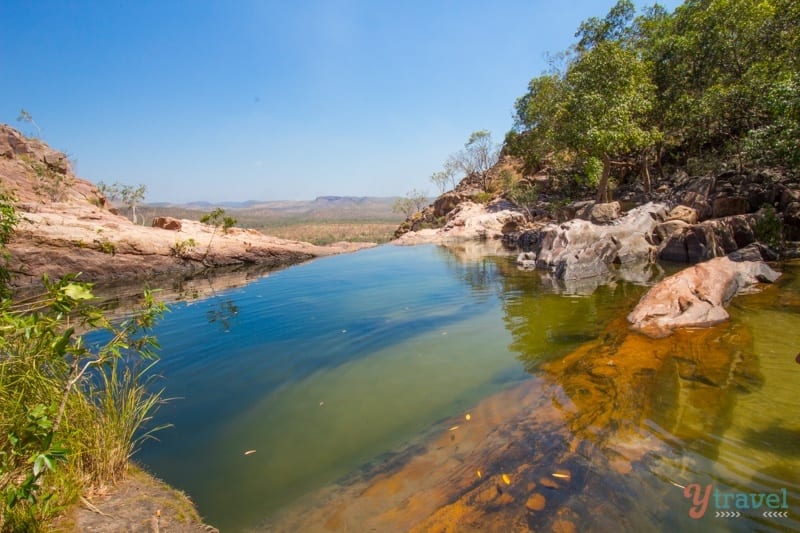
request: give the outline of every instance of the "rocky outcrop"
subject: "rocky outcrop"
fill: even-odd
[[[727,257],[719,257],[683,270],[663,280],[649,290],[627,318],[633,329],[654,337],[662,337],[670,335],[675,328],[688,327],[707,327],[726,320],[730,317],[724,308],[732,297],[760,282],[773,282],[781,275],[761,261],[734,261]]]
[[[289,265],[315,257],[351,251],[374,245],[366,243],[338,243],[325,247],[270,237],[254,230],[233,228],[226,232],[198,222],[165,218],[154,220],[154,227],[138,226],[116,213],[93,184],[73,175],[66,156],[36,139],[29,139],[8,126],[0,125],[0,188],[14,197],[20,220],[8,248],[10,255],[8,267],[12,275],[11,285],[17,288],[39,285],[43,274],[56,278],[71,273],[82,273],[81,280],[110,282],[141,280],[164,274],[190,275],[219,266],[260,265],[268,268]]]
[[[757,226],[763,214],[749,214],[747,215],[737,215],[709,220],[696,224],[690,224],[676,220],[667,221],[657,226],[654,232],[654,241],[658,246],[658,258],[665,261],[694,264],[716,257],[721,257],[755,242],[757,238]]]
[[[467,201],[461,203],[447,215],[445,225],[441,228],[407,232],[393,242],[397,244],[404,245],[430,243],[442,243],[469,240],[492,240],[502,238],[504,233],[515,231],[525,223],[525,218],[523,214],[512,210],[508,203],[496,202],[487,206]]]
[[[610,277],[619,269],[641,269],[654,261],[656,247],[652,244],[650,235],[657,224],[665,219],[667,214],[665,206],[651,203],[634,209],[611,225],[599,225],[585,220],[575,219],[562,224],[548,224],[540,229],[524,232],[516,236],[524,251],[517,260],[521,267],[548,270],[557,280],[577,280],[595,277]]]
[[[211,226],[188,220],[180,220],[181,230],[168,230],[135,225],[128,220],[101,209],[83,205],[60,204],[56,206],[41,205],[36,212],[24,212],[8,249],[11,255],[9,269],[13,273],[12,286],[19,287],[39,284],[42,273],[54,278],[79,271],[83,281],[105,281],[140,280],[163,274],[194,274],[214,267],[257,264],[270,267],[286,266],[317,257],[352,251],[375,245],[362,243],[339,243],[325,247],[266,236],[255,230],[234,228],[225,233]]]

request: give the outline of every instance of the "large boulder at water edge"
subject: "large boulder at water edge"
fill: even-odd
[[[670,335],[674,329],[684,327],[707,327],[726,320],[730,317],[724,307],[732,297],[760,282],[774,282],[780,275],[762,261],[734,261],[727,257],[719,257],[683,270],[663,280],[649,290],[627,318],[633,329],[654,337],[662,337]]]
[[[667,215],[664,205],[650,203],[634,209],[611,225],[598,225],[586,220],[575,219],[562,224],[549,224],[526,237],[527,253],[521,256],[519,262],[521,266],[549,270],[557,279],[568,280],[584,279],[596,276],[609,276],[616,265],[623,269],[647,265],[653,262],[656,249],[650,238],[652,231]]]

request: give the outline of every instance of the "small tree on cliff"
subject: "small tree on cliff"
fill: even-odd
[[[216,208],[216,209],[200,218],[200,222],[206,224],[213,225],[214,229],[208,243],[206,251],[203,258],[204,261],[209,253],[213,239],[218,229],[221,227],[225,233],[236,224],[237,220],[225,214],[225,210],[221,208]]]
[[[488,184],[488,171],[497,163],[499,156],[499,149],[493,142],[490,131],[485,130],[480,130],[472,133],[464,146],[464,149],[453,155],[449,161],[456,169],[462,171],[467,177],[474,177],[478,179],[483,190],[487,192]]]
[[[123,185],[119,188],[120,197],[124,205],[130,209],[131,213],[131,218],[134,224],[136,223],[136,208],[144,199],[146,192],[146,186],[142,184],[137,186]]]

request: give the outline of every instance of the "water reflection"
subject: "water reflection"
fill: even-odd
[[[791,511],[797,510],[800,487],[800,412],[795,399],[800,376],[792,359],[797,347],[800,319],[794,306],[800,293],[796,276],[785,276],[780,286],[738,299],[732,310],[732,321],[709,329],[680,331],[665,339],[652,339],[630,332],[623,317],[645,289],[623,281],[597,286],[587,293],[554,285],[537,272],[519,272],[506,256],[467,262],[450,253],[449,269],[478,293],[500,298],[502,320],[511,337],[510,349],[533,376],[529,381],[492,396],[442,422],[436,433],[375,465],[313,495],[262,524],[265,531],[310,530],[508,531],[551,530],[711,531],[794,530],[800,525],[795,517],[778,520],[763,517],[760,509],[744,510],[737,520],[716,519],[713,510],[700,520],[690,519],[683,488],[694,483],[724,492],[757,493],[787,491]]]

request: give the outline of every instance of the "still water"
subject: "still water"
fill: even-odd
[[[485,257],[464,248],[386,246],[349,255],[326,258],[278,272],[240,288],[216,291],[212,298],[175,304],[155,330],[162,347],[159,366],[170,402],[160,409],[157,422],[173,423],[136,456],[148,470],[192,496],[205,520],[225,531],[265,530],[380,531],[433,530],[617,529],[640,530],[795,530],[800,528],[800,404],[797,400],[800,366],[793,360],[800,349],[800,270],[787,266],[780,284],[734,301],[731,323],[656,341],[628,333],[622,320],[647,287],[623,282],[578,291],[552,285],[538,273],[517,271],[510,256]],[[743,509],[737,518],[716,517],[725,502],[732,512],[737,493],[778,493],[788,504],[788,518],[763,517],[767,507]],[[703,517],[690,518],[692,484],[710,494]]]

